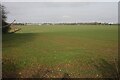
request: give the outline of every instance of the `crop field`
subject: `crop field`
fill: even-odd
[[[40,25],[42,26],[34,25],[17,25],[15,26],[21,28],[21,30],[15,33],[11,34],[3,34],[3,45],[2,49],[3,63],[3,77],[7,78],[11,77],[22,78],[102,78],[115,77],[117,72],[117,68],[116,68],[118,56],[118,26],[116,25]]]

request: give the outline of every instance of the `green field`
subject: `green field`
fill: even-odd
[[[3,55],[3,77],[24,77],[28,78],[37,77],[42,77],[55,78],[59,77],[61,78],[65,77],[76,78],[82,78],[86,77],[90,78],[109,77],[115,77],[115,70],[116,72],[115,63],[115,59],[117,59],[118,55],[118,26],[116,25],[44,25],[40,26],[34,25],[30,25],[28,26],[15,26],[22,28],[20,29],[22,30],[12,34],[3,34]]]

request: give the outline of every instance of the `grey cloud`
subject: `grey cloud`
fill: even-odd
[[[118,8],[117,3],[113,2],[37,2],[39,3],[34,2],[30,3],[32,2],[7,2],[3,3],[6,7],[9,12],[8,16],[8,20],[9,22],[15,19],[17,20],[17,22],[49,22],[90,22],[94,21],[105,22],[117,22],[118,14]],[[68,16],[71,18],[66,18],[62,16]]]

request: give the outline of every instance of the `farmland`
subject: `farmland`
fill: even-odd
[[[86,78],[84,77],[92,78],[111,77],[115,77],[115,59],[117,59],[118,55],[118,26],[116,25],[40,25],[42,26],[34,25],[17,25],[16,27],[22,28],[21,29],[21,30],[15,33],[11,34],[3,34],[3,45],[2,49],[3,61],[3,77],[10,77],[31,78],[41,77],[54,78],[61,78],[65,77],[76,78]]]

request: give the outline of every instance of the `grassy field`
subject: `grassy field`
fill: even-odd
[[[44,25],[40,26],[34,25],[30,25],[28,26],[16,26],[21,28],[21,30],[16,33],[12,34],[3,34],[3,77],[19,77],[23,78],[25,77],[27,78],[38,77],[59,78],[57,77],[63,78],[67,77],[74,78],[82,78],[86,77],[90,78],[103,77],[115,77],[116,73],[115,63],[118,55],[118,26],[116,25]]]

